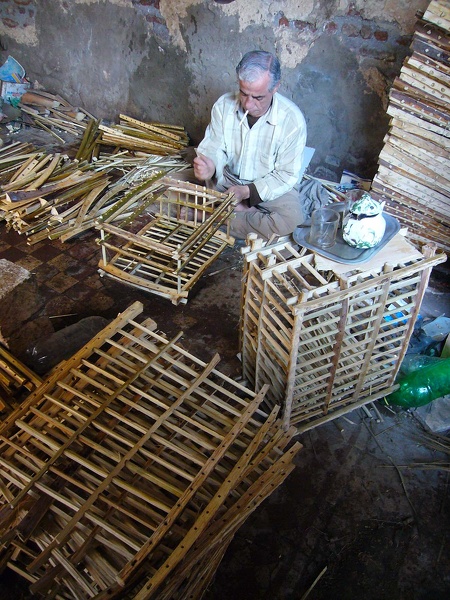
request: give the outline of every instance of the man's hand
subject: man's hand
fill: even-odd
[[[235,197],[240,201],[248,199],[250,196],[250,190],[248,186],[246,185],[236,185],[232,186],[227,189],[227,193],[234,193]]]
[[[215,165],[213,161],[208,157],[202,154],[198,153],[196,157],[193,161],[194,173],[196,178],[201,181],[211,180],[215,173]]]

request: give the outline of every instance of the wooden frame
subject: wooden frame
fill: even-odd
[[[266,410],[278,404],[282,406],[284,427],[295,426],[300,433],[367,403],[383,397],[394,389],[394,380],[408,345],[433,265],[446,261],[445,253],[435,254],[435,247],[424,247],[424,253],[403,263],[391,261],[365,271],[360,268],[346,273],[334,273],[330,265],[327,271],[318,271],[315,253],[298,248],[289,241],[264,247],[261,240],[256,239],[244,251],[244,271],[241,316],[241,348],[244,379],[257,390],[264,384],[270,384],[265,401]]]
[[[121,314],[80,351],[59,366],[0,427],[0,567],[8,566],[29,580],[31,593],[64,599],[83,598],[171,599],[201,596],[234,533],[247,517],[293,470],[292,461],[301,446],[290,442],[296,430],[283,431],[275,408],[269,415],[260,409],[267,387],[257,394],[217,371],[218,355],[207,364],[188,353],[178,343],[181,333],[171,340],[157,331],[154,321],[139,318],[143,306],[137,302]]]
[[[42,382],[41,378],[15,357],[5,348],[0,343],[0,411],[10,411],[31,392],[35,390]]]
[[[110,276],[124,283],[169,299],[175,304],[186,303],[189,292],[207,268],[228,245],[233,245],[234,241],[229,232],[229,224],[235,202],[233,194],[226,195],[194,184],[187,183],[168,177],[160,179],[161,188],[143,204],[140,211],[134,214],[134,219],[143,216],[143,212],[152,201],[157,207],[154,215],[148,215],[146,224],[136,232],[131,231],[135,220],[130,219],[119,228],[106,223],[99,223],[100,237],[98,242],[102,250],[102,258],[99,264],[100,273]]]

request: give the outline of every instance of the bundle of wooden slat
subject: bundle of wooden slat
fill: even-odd
[[[157,331],[154,321],[141,319],[142,305],[136,303],[122,313],[82,349],[56,369],[0,427],[0,521],[1,567],[8,566],[30,581],[30,591],[36,595],[64,599],[164,599],[201,598],[235,532],[256,507],[287,477],[294,467],[293,460],[301,445],[290,443],[295,430],[283,432],[274,410],[268,415],[259,409],[267,387],[255,393],[217,371],[218,356],[207,365],[178,345],[180,335],[171,340]]]
[[[164,185],[159,181],[167,175],[171,174],[175,175],[189,167],[188,163],[179,157],[172,156],[146,155],[139,157],[131,157],[125,152],[107,156],[96,160],[92,168],[97,172],[106,170],[108,172],[121,170],[124,174],[116,183],[108,188],[105,205],[106,209],[99,212],[96,218],[96,223],[111,223],[117,220],[121,221],[125,224],[129,223],[155,201],[152,194]]]
[[[98,128],[101,134],[96,143],[119,148],[125,148],[135,152],[141,152],[149,154],[164,155],[175,155],[188,145],[189,139],[184,128],[181,126],[141,121],[130,117],[126,115],[121,114],[119,124],[114,124],[108,125],[100,124]]]
[[[1,185],[0,207],[8,224],[18,232],[26,235],[28,243],[32,244],[52,236],[58,237],[68,230],[67,219],[74,219],[74,227],[79,228],[87,211],[98,199],[110,181],[106,173],[96,173],[89,170],[89,165],[69,161],[67,157],[58,153],[34,152],[16,171],[7,184]]]
[[[82,108],[75,107],[59,95],[50,93],[42,90],[34,89],[26,92],[22,97],[19,104],[22,114],[24,123],[33,126],[43,129],[55,137],[62,142],[66,141],[57,134],[55,130],[63,131],[73,136],[78,136],[82,135],[89,122],[93,117],[87,111]]]
[[[100,120],[92,119],[88,122],[81,141],[74,159],[81,161],[85,160],[90,162],[98,158],[100,151],[100,144],[99,142],[100,136],[99,132]]]
[[[10,411],[16,405],[27,395],[34,390],[40,385],[41,381],[40,377],[27,367],[0,344],[0,411]]]
[[[175,304],[187,302],[189,292],[205,270],[227,246],[233,244],[234,240],[229,233],[229,225],[235,201],[234,196],[220,193],[197,185],[175,180],[169,176],[158,180],[159,188],[148,193],[145,185],[142,189],[143,196],[137,213],[117,227],[107,223],[107,213],[97,227],[101,236],[98,242],[102,250],[102,258],[98,265],[101,272],[122,282],[169,299]],[[155,204],[155,214],[146,213],[151,204]],[[138,231],[132,231],[138,222],[144,223]],[[219,229],[223,226],[225,231]]]
[[[442,252],[435,255],[435,247],[425,247],[423,255],[399,236],[386,251],[388,262],[376,258],[367,267],[338,264],[305,251],[298,251],[289,241],[263,247],[258,238],[245,248],[240,340],[244,378],[256,389],[270,382],[265,404],[268,408],[278,404],[283,406],[285,427],[295,425],[300,433],[392,392],[396,374],[408,346],[432,267],[446,260],[446,255]]]
[[[8,183],[18,168],[32,156],[36,151],[35,147],[32,144],[16,142],[11,143],[0,148],[0,185]],[[0,219],[3,215],[0,211]]]
[[[124,194],[128,193],[127,209],[140,200],[134,188],[143,182],[147,182],[147,191],[155,176],[161,177],[170,172],[183,170],[188,165],[179,157],[148,156],[129,158],[117,154],[109,157],[105,157],[92,163],[71,161],[64,155],[35,151],[22,154],[23,160],[8,181],[0,186],[0,213],[10,226],[19,232],[25,234],[29,244],[34,244],[46,238],[59,239],[64,242],[95,226],[95,222],[106,213],[105,218],[109,221],[119,218],[123,220]],[[126,173],[118,179],[120,172]]]
[[[389,131],[385,139],[385,144],[379,156],[379,168],[372,185],[373,197],[386,201],[388,211],[410,228],[411,238],[422,243],[430,239],[446,250],[450,250],[450,76],[450,4],[446,1],[433,0],[417,25],[412,44],[412,55],[405,60],[399,77],[394,81],[387,112],[392,117]]]

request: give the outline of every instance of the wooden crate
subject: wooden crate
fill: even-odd
[[[207,365],[177,345],[181,333],[172,340],[157,332],[155,322],[139,318],[143,305],[134,303],[70,359],[62,363],[0,427],[0,568],[8,566],[29,580],[33,595],[66,599],[104,598],[171,599],[201,596],[232,537],[245,518],[291,473],[300,444],[289,444],[296,430],[284,431],[274,409],[268,414],[260,409],[267,387],[257,394],[217,371],[218,355]]]
[[[0,344],[0,412],[4,411],[5,413],[9,412],[19,403],[32,391],[36,389],[41,383],[41,378],[15,357],[5,348]]]
[[[102,258],[99,264],[100,273],[113,277],[122,282],[169,299],[175,304],[186,303],[189,292],[207,268],[228,245],[233,245],[235,239],[229,235],[229,224],[235,202],[233,194],[227,195],[192,184],[165,177],[160,180],[162,188],[143,203],[141,213],[135,213],[134,219],[119,227],[100,222],[97,227],[102,235],[98,241],[102,249]],[[143,218],[143,210],[156,201],[159,206],[155,214],[147,217],[145,224],[136,232],[132,231],[132,224]]]
[[[423,255],[409,244],[403,253],[388,245],[383,253],[368,266],[350,267],[320,257],[287,241],[271,246],[263,246],[260,239],[244,250],[244,272],[241,317],[241,347],[244,378],[257,390],[264,384],[271,384],[264,403],[267,409],[278,404],[282,406],[285,427],[293,425],[301,432],[384,396],[393,390],[394,380],[410,339],[432,267],[447,259],[444,253],[435,254],[435,247],[425,247]],[[391,244],[406,244],[401,236]]]

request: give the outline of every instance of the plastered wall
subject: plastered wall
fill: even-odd
[[[235,66],[245,51],[259,49],[276,52],[281,60],[283,74],[281,93],[294,100],[304,112],[308,125],[308,145],[317,149],[310,167],[311,175],[337,181],[345,168],[367,177],[373,177],[388,124],[386,109],[389,89],[407,54],[418,12],[426,9],[429,0],[232,0],[135,0],[0,0],[0,38],[2,63],[10,53],[23,65],[32,84],[60,94],[74,104],[82,106],[97,117],[116,120],[121,112],[140,119],[185,125],[194,144],[200,140],[207,124],[212,103],[222,93],[236,87]]]

